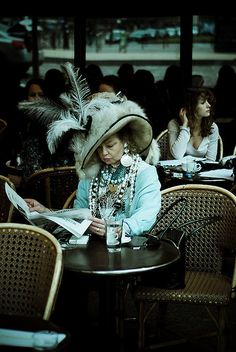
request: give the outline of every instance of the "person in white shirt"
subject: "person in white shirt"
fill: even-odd
[[[205,158],[210,161],[216,161],[219,133],[218,127],[214,121],[213,123],[213,111],[215,99],[212,92],[208,89],[204,88],[192,88],[187,90],[185,97],[184,103],[179,111],[179,115],[178,118],[170,120],[168,124],[168,129],[169,151],[170,152],[169,159],[180,159],[187,155]]]

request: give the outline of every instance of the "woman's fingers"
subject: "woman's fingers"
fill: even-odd
[[[90,225],[90,229],[92,232],[101,236],[105,236],[105,228],[106,230],[105,221],[103,219],[93,218],[92,220],[92,224]]]

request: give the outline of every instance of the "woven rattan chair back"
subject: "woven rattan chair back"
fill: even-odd
[[[14,185],[10,180],[10,179],[2,175],[0,175],[0,222],[11,222],[12,219],[14,206],[13,205],[9,200],[6,194],[5,189],[5,182],[7,182],[15,191],[15,187]]]
[[[36,172],[30,176],[26,183],[24,193],[25,197],[35,198],[50,209],[61,209],[69,196],[78,186],[78,176],[76,170],[74,166],[64,166],[66,167],[47,168]]]
[[[48,320],[50,317],[54,307],[62,277],[62,250],[57,240],[48,232],[43,229],[27,224],[22,224],[10,223],[12,224],[1,223],[0,229],[0,314],[15,315],[31,317],[39,317]]]
[[[169,151],[168,133],[168,129],[166,129],[162,131],[156,138],[157,143],[159,144],[161,156],[160,154],[160,160],[166,160],[168,159]]]
[[[74,201],[76,197],[76,191],[77,190],[73,191],[69,197],[67,199],[63,206],[64,209],[73,208]]]
[[[169,188],[162,191],[162,206],[161,211],[163,211],[168,207],[176,200],[183,196],[187,201],[187,206],[180,216],[175,221],[173,227],[177,227],[187,220],[192,220],[214,216],[220,216],[220,220],[203,227],[188,238],[185,245],[185,267],[186,271],[185,278],[186,287],[182,289],[172,290],[148,286],[138,286],[135,292],[135,298],[139,308],[139,348],[141,351],[144,347],[144,335],[145,327],[144,323],[148,314],[147,304],[173,303],[192,304],[197,304],[205,306],[216,306],[220,311],[218,323],[218,351],[225,351],[225,345],[224,333],[225,315],[224,309],[229,304],[232,297],[232,291],[236,284],[236,272],[233,274],[235,255],[232,256],[232,268],[231,277],[224,275],[223,270],[226,257],[225,253],[230,253],[236,249],[236,197],[230,192],[220,187],[194,184],[195,185],[182,185]],[[183,227],[186,234],[190,233],[199,226],[196,222]],[[177,210],[174,208],[168,212],[168,224],[176,216]],[[166,226],[166,218],[158,222],[158,229],[164,229]],[[165,344],[173,344],[173,341]]]
[[[156,140],[158,143],[159,144],[161,153],[160,160],[167,160],[169,156],[169,148],[168,133],[168,129],[164,129],[156,138]],[[218,147],[216,160],[219,161],[223,158],[223,141],[221,137],[222,136],[219,136],[218,141]]]
[[[230,248],[234,242],[236,246],[236,236],[235,232],[236,226],[234,203],[231,198],[228,191],[218,187],[203,185],[183,185],[165,189],[162,192],[162,211],[169,206],[174,201],[183,196],[187,201],[187,206],[180,216],[175,220],[174,227],[180,225],[187,220],[194,220],[215,215],[220,217],[220,221],[208,226],[204,227],[191,236],[186,240],[186,269],[193,271],[203,271],[220,272],[222,264],[222,255],[221,248],[227,244]],[[186,234],[190,233],[201,224],[193,223],[183,227]],[[176,209],[171,209],[168,214],[168,223],[176,216]],[[166,228],[166,219],[162,219],[158,224],[158,228]],[[196,263],[196,256],[198,259]],[[232,211],[227,210],[232,209]]]

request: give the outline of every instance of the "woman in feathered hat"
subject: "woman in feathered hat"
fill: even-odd
[[[154,223],[161,206],[160,184],[155,166],[159,160],[159,148],[153,139],[152,128],[149,121],[144,112],[136,103],[128,100],[120,94],[108,93],[99,93],[91,96],[85,81],[71,64],[67,63],[63,66],[68,78],[69,92],[60,96],[61,104],[57,106],[51,105],[50,101],[44,101],[44,105],[39,103],[33,104],[26,103],[22,105],[22,109],[28,111],[33,109],[42,121],[51,121],[47,138],[50,151],[54,152],[62,136],[69,131],[71,135],[71,149],[75,152],[76,167],[80,180],[78,185],[77,196],[74,203],[74,208],[90,208],[92,216],[92,222],[89,231],[100,236],[105,236],[105,219],[111,217],[124,220],[124,233],[128,236],[139,235],[149,230]],[[35,200],[27,199],[30,210],[45,211],[45,207]]]

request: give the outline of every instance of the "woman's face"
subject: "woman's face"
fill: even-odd
[[[114,134],[102,143],[97,149],[99,157],[101,161],[108,165],[115,166],[117,166],[120,162],[120,160],[124,152],[124,145],[123,141],[119,138],[117,134]]]
[[[43,97],[44,95],[43,91],[39,85],[37,84],[33,84],[29,87],[28,96],[28,100],[31,101],[37,100]]]
[[[200,97],[198,101],[198,103],[196,107],[196,116],[200,118],[204,117],[208,117],[210,115],[211,111],[211,107],[210,102],[209,104],[208,100],[207,100],[202,97]]]
[[[99,86],[99,87],[98,91],[101,92],[111,92],[115,93],[115,91],[113,87],[112,86],[105,83],[101,83]]]

